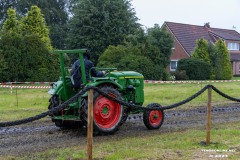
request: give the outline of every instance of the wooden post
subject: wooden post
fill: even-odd
[[[210,86],[208,89],[208,98],[207,113],[207,118],[206,131],[207,135],[206,136],[206,145],[209,145],[210,143],[210,138],[211,124],[211,108],[212,94],[211,95],[212,91],[212,89]]]
[[[88,160],[92,160],[92,152],[93,136],[93,89],[90,89],[88,95],[88,122],[87,137],[87,143],[88,147],[87,148],[88,156]]]

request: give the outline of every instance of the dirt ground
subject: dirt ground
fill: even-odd
[[[86,133],[86,129],[65,130],[61,130],[54,125],[49,118],[45,118],[45,119],[18,126],[5,128],[0,128],[0,155],[4,156],[5,155],[20,155],[28,153],[43,151],[49,149],[67,147],[79,145],[83,145],[86,146],[87,142]],[[130,117],[120,128],[114,135],[104,136],[98,136],[94,137],[94,143],[102,143],[106,141],[110,141],[113,139],[121,139],[127,137],[140,137],[144,135],[153,134],[158,134],[164,132],[175,132],[183,130],[190,128],[201,128],[205,129],[206,123],[206,107],[199,107],[198,109],[190,110],[180,110],[176,111],[170,110],[165,111],[165,118],[164,122],[162,126],[159,130],[148,130],[144,125],[141,115],[131,115]],[[240,121],[240,104],[235,103],[227,106],[218,106],[213,108],[212,113],[212,124],[225,123],[237,121]]]

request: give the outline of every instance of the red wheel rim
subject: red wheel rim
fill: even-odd
[[[100,127],[105,129],[109,129],[116,125],[119,121],[121,114],[121,105],[118,103],[114,103],[116,102],[112,101],[105,97],[101,96],[99,96],[96,100],[94,105],[94,109],[93,111],[95,123]],[[113,97],[115,97],[114,95]]]
[[[152,126],[156,126],[160,124],[162,120],[163,115],[161,111],[159,110],[152,110],[154,111],[150,111],[149,120],[149,121]]]

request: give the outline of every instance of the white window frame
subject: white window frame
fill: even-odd
[[[228,49],[228,50],[232,50],[239,51],[239,43],[235,42],[228,42],[228,47],[227,45]]]
[[[176,71],[178,63],[178,60],[171,60],[170,63],[170,71]],[[172,62],[175,62],[176,64],[176,68],[172,68],[172,64],[171,66]]]

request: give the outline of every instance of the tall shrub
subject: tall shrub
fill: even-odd
[[[37,7],[33,7],[34,9],[30,11],[28,18],[24,17],[20,24],[16,18],[16,12],[11,7],[8,12],[8,17],[4,23],[3,28],[1,31],[0,44],[0,61],[4,61],[0,66],[4,66],[0,70],[0,81],[51,81],[56,80],[59,74],[58,64],[58,59],[50,53],[50,44],[48,40],[49,38],[45,29],[44,23],[39,23],[41,22],[35,20],[39,18],[40,21],[45,20],[38,17],[41,16]],[[31,15],[31,12],[35,12],[32,14],[40,15],[35,17],[36,16]]]
[[[201,60],[193,58],[188,58],[190,59],[182,59],[178,61],[178,64],[176,73],[179,73],[177,74],[176,75],[176,79],[180,80],[180,78],[182,78],[192,80],[206,80],[210,78],[210,73],[211,69],[210,64]],[[184,74],[186,75],[183,75]]]
[[[211,62],[210,56],[209,53],[209,45],[208,41],[203,38],[200,39],[196,41],[196,46],[192,54],[192,57],[199,59],[206,62],[210,64]]]
[[[224,42],[221,39],[217,41],[214,47],[214,54],[215,60],[213,66],[213,70],[215,77],[215,79],[226,80],[231,79],[232,77],[232,71],[230,59],[230,55],[226,46]]]
[[[143,74],[145,79],[149,79],[158,80],[162,78],[163,68],[160,66],[153,63],[152,62],[148,57],[141,55],[141,52],[139,48],[135,46],[127,45],[119,45],[117,46],[109,46],[105,51],[100,57],[99,60],[98,67],[115,67],[119,70],[123,70],[130,71],[130,70],[139,72]]]

